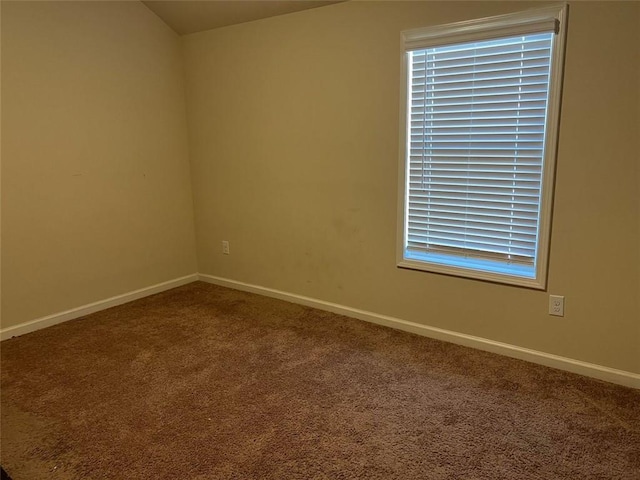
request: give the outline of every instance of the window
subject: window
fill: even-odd
[[[401,218],[398,245],[398,266],[545,289],[564,47],[566,5],[501,16],[403,32],[403,83],[404,87],[402,136],[400,210]]]

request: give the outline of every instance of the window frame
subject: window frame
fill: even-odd
[[[401,74],[400,151],[398,185],[397,267],[462,277],[544,290],[547,283],[555,176],[564,64],[568,5],[565,3],[503,15],[401,31]],[[491,272],[483,270],[407,258],[406,250],[409,196],[408,178],[410,146],[410,105],[411,79],[409,73],[409,52],[434,46],[486,40],[509,36],[531,33],[542,25],[552,25],[556,33],[552,43],[544,149],[542,159],[542,175],[538,223],[538,239],[534,262],[534,278],[506,273]]]

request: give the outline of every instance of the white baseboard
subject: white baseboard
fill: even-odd
[[[538,351],[461,333],[415,323],[392,317],[286,292],[205,274],[199,274],[199,280],[218,285],[259,294],[351,317],[381,325],[444,341],[527,361],[633,388],[640,389],[640,374],[625,371]]]
[[[47,316],[0,330],[0,340],[18,336],[151,295],[199,280],[218,285],[259,294],[347,316],[432,338],[499,354],[571,372],[640,390],[640,374],[625,371],[512,345],[487,339],[420,324],[380,314],[260,286],[205,274],[192,274],[62,312]]]
[[[198,280],[198,274],[192,274],[116,296],[69,310],[50,315],[9,327],[0,330],[0,340],[4,340],[15,336],[19,336],[57,324],[125,303],[193,282]]]

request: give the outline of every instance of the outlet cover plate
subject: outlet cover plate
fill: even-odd
[[[564,302],[565,296],[551,295],[549,297],[549,315],[564,317]]]

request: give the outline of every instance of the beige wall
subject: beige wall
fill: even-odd
[[[189,172],[182,62],[178,37],[140,2],[2,2],[2,324],[3,328],[196,272],[192,201]]]
[[[509,12],[534,5],[523,3],[352,2],[183,37],[187,84],[188,117],[200,272],[312,297],[399,318],[633,372],[640,372],[640,260],[639,81],[639,3],[572,3],[570,15],[548,292],[544,292],[395,268],[400,52],[400,30]],[[549,293],[566,295],[566,317],[558,318],[547,315]],[[221,255],[222,239],[230,240],[231,256]]]

